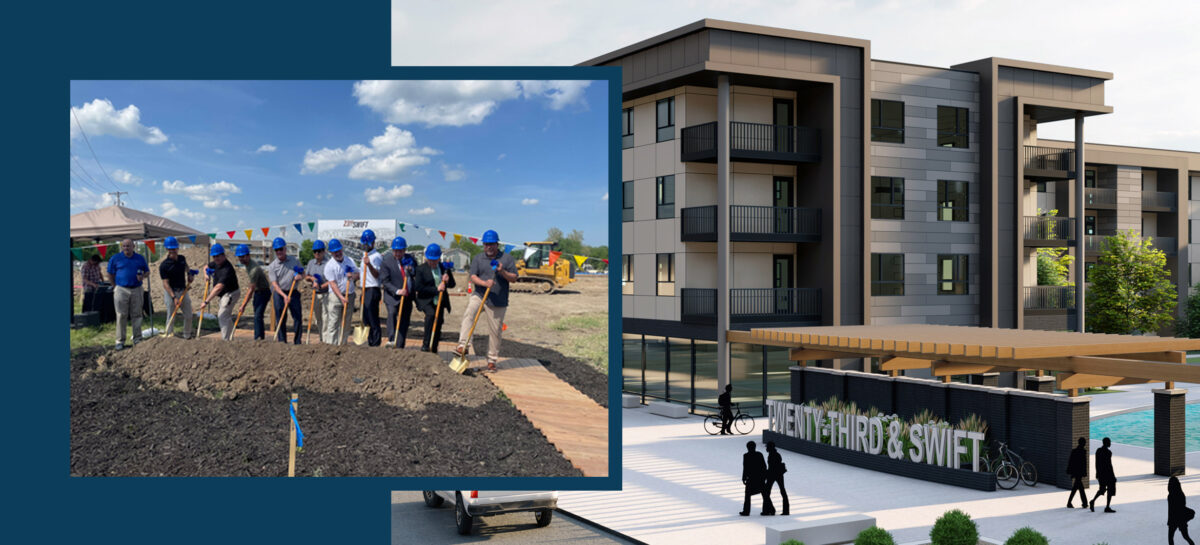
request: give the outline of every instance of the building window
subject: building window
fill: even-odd
[[[939,279],[937,294],[942,295],[965,295],[968,291],[968,255],[938,255],[938,275]]]
[[[1085,178],[1084,180],[1086,188],[1096,188],[1096,170],[1085,170]]]
[[[968,221],[969,213],[967,181],[938,180],[938,221]]]
[[[657,254],[657,295],[664,296],[672,296],[675,294],[674,285],[674,254]]]
[[[1096,262],[1090,262],[1085,264],[1085,271],[1084,269],[1085,276],[1085,280],[1084,278],[1085,283],[1090,283],[1090,279],[1092,272],[1096,265]]]
[[[656,178],[656,219],[674,218],[675,214],[675,208],[674,175],[669,176],[661,176]]]
[[[875,142],[895,143],[904,144],[904,102],[898,101],[872,99],[871,126],[871,140]]]
[[[1193,220],[1188,220],[1188,234],[1189,232],[1188,240],[1188,244],[1192,244],[1193,242],[1193,235],[1192,237],[1193,230],[1193,226],[1192,224]]]
[[[969,110],[965,108],[942,106],[937,106],[937,121],[938,125],[937,146],[944,147],[965,148],[969,147]]]
[[[872,199],[871,218],[876,219],[904,219],[904,179],[899,177],[872,176]]]
[[[625,181],[622,185],[622,222],[634,221],[634,181]]]
[[[633,255],[623,255],[622,260],[621,281],[623,294],[632,295],[634,292],[633,269]]]
[[[634,144],[633,135],[633,108],[627,108],[622,110],[622,149],[632,148]]]
[[[656,116],[657,120],[657,142],[669,141],[675,139],[675,106],[674,97],[657,101],[657,111]]]
[[[1085,216],[1085,235],[1096,235],[1096,216]]]
[[[872,254],[872,273],[871,295],[876,296],[889,296],[904,295],[904,254]]]
[[[1035,182],[1036,191],[1039,193],[1047,193],[1047,182],[1043,181]]]

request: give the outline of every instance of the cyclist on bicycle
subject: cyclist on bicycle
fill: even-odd
[[[732,410],[731,392],[733,388],[731,384],[726,384],[724,393],[718,395],[718,404],[720,408],[720,414],[722,421],[722,427],[720,435],[732,434],[730,428],[734,416]]]

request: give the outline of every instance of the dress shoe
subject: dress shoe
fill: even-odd
[[[1095,502],[1093,502],[1090,506],[1090,510],[1093,512],[1095,512]]]
[[[1108,507],[1107,506],[1104,510],[1105,513],[1115,513],[1116,511]]]
[[[1067,508],[1074,508],[1073,503],[1069,502],[1067,505]],[[1088,506],[1084,505],[1085,508]]]
[[[749,512],[742,511],[744,512],[742,512],[737,513],[741,516],[749,516]]]

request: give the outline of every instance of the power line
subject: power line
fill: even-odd
[[[98,166],[109,182],[118,192],[121,188],[115,184],[103,168],[99,160],[97,155],[94,151],[86,134],[72,107],[71,112],[72,116],[75,120],[81,134],[93,156]]]
[[[102,189],[100,189],[99,184],[90,174],[83,166],[78,160],[77,156],[72,155],[72,159],[86,178],[89,181],[98,189],[101,191],[105,191]]]
[[[99,186],[93,181],[81,175],[76,171],[74,167],[69,167],[70,171],[73,176],[81,181],[86,188],[97,191],[103,194],[104,189]]]

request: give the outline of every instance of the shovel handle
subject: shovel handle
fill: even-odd
[[[236,331],[237,325],[240,320],[240,316],[244,313],[244,309],[250,298],[254,290],[252,288],[247,290],[246,296],[245,296],[241,305],[233,326],[233,330]]]
[[[399,348],[399,339],[398,332],[400,325],[402,312],[405,299],[405,295],[402,295],[400,299],[399,305],[397,308],[397,312],[395,317],[396,321],[394,335],[394,340],[393,347]],[[407,291],[408,279],[406,275],[404,278],[404,287]]]
[[[204,294],[202,304],[207,301],[208,297],[211,275],[206,275]],[[198,321],[197,331],[196,338],[199,338],[202,329],[203,321],[203,311],[201,308],[200,315]]]
[[[294,277],[288,292],[286,300],[289,301],[284,303],[284,307],[280,309],[279,318],[273,334],[273,338],[277,336],[283,321],[284,315],[283,313],[287,312],[287,306],[293,293],[296,283],[296,278]],[[286,338],[286,332],[285,334],[285,340]]]
[[[306,344],[311,344],[311,329],[313,313],[315,308],[315,304],[316,288],[313,288],[310,306],[310,313],[308,319],[308,323],[306,329],[305,340]]]

